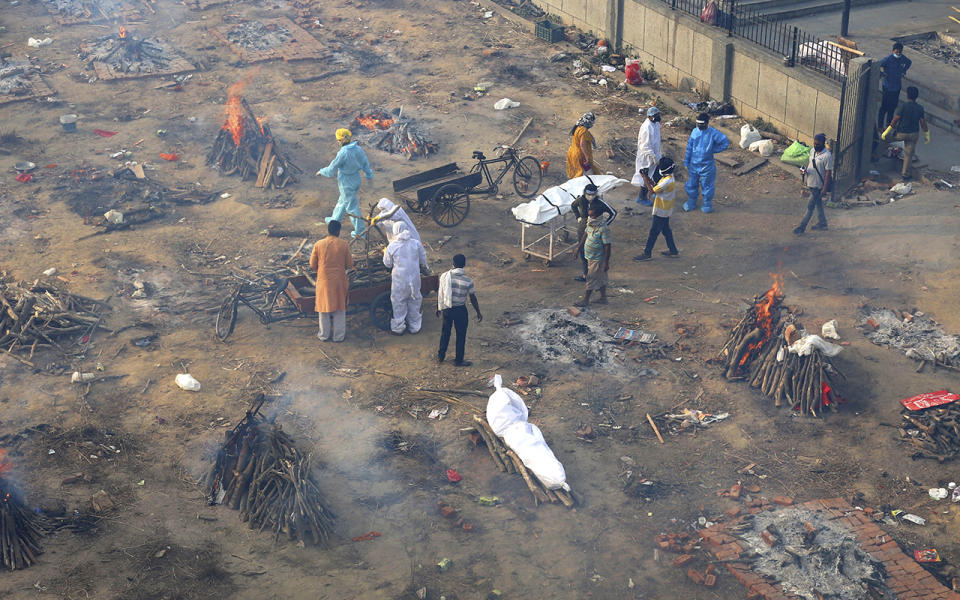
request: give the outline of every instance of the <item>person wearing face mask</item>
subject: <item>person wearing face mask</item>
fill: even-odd
[[[883,131],[891,122],[899,103],[899,97],[902,86],[902,80],[913,62],[904,55],[902,42],[895,42],[892,48],[892,53],[886,57],[880,62],[881,76],[881,104],[878,119],[878,130]]]
[[[609,226],[615,219],[618,212],[614,209],[599,196],[597,186],[590,182],[584,189],[584,193],[573,202],[571,209],[578,221],[578,240],[583,238],[589,216],[588,214],[590,206],[596,203],[602,218],[605,214],[604,225]],[[575,278],[576,281],[585,282],[587,276],[588,264],[581,248],[578,252],[582,263],[582,275]]]
[[[587,174],[595,174],[601,171],[594,161],[593,150],[596,144],[594,138],[589,130],[595,124],[595,115],[591,112],[584,113],[571,130],[571,143],[566,155],[566,171],[568,180]]]
[[[815,230],[827,230],[827,221],[823,206],[822,194],[829,189],[833,168],[834,160],[832,154],[825,146],[826,138],[825,134],[819,133],[814,136],[814,143],[807,166],[802,169],[804,182],[809,189],[810,197],[806,213],[800,225],[793,230],[794,235],[802,235],[816,208],[819,222],[810,229]]]
[[[349,129],[340,128],[335,131],[335,136],[340,148],[335,158],[328,166],[316,171],[316,176],[332,177],[336,176],[340,193],[339,199],[331,216],[324,219],[328,223],[335,220],[342,223],[346,215],[360,215],[360,209],[357,193],[361,184],[361,172],[368,181],[373,179],[374,175],[367,157],[365,153],[352,138],[352,133]],[[351,217],[354,230],[350,235],[354,238],[362,234],[365,227],[364,221],[356,217]]]
[[[687,202],[683,204],[683,209],[688,212],[696,208],[701,188],[703,196],[702,212],[707,213],[713,212],[712,202],[714,195],[717,170],[713,155],[729,148],[729,142],[728,138],[716,129],[709,126],[709,114],[700,112],[696,120],[696,128],[692,131],[687,145],[684,164],[688,171],[688,179],[685,187],[688,197]]]
[[[921,128],[924,132],[925,143],[930,143],[930,132],[925,119],[924,107],[917,102],[919,91],[917,87],[911,85],[907,90],[907,101],[900,104],[896,109],[894,118],[880,137],[884,140],[890,140],[892,135],[892,140],[904,142],[903,162],[901,174],[904,180],[910,179],[910,170]]]
[[[391,292],[392,318],[390,322],[392,335],[402,335],[406,330],[415,335],[420,331],[422,322],[421,306],[422,302],[420,271],[429,272],[425,251],[419,240],[413,238],[406,223],[399,220],[390,224],[392,242],[384,249],[383,264],[391,270]]]
[[[642,186],[637,201],[641,205],[652,206],[653,202],[648,199],[648,190],[653,188],[659,178],[657,167],[659,161],[662,157],[661,140],[661,115],[659,109],[654,106],[646,110],[646,118],[639,129],[636,162],[636,170],[631,182],[633,185]]]

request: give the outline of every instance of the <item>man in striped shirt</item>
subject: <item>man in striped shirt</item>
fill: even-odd
[[[466,335],[468,324],[468,315],[466,304],[468,297],[475,311],[479,323],[483,320],[475,293],[474,281],[464,273],[464,269],[466,260],[464,255],[458,254],[453,257],[454,268],[441,274],[439,282],[437,316],[443,318],[441,335],[437,358],[439,364],[444,361],[451,336],[451,327],[456,329],[456,351],[454,365],[466,367],[473,363],[464,360]]]

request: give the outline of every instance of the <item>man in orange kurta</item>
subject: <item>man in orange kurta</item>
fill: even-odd
[[[349,283],[346,270],[354,267],[348,243],[339,238],[342,223],[332,219],[328,224],[328,236],[314,244],[309,263],[312,270],[316,270],[316,309],[319,314],[319,332],[317,337],[323,341],[343,342],[345,335],[345,313]]]

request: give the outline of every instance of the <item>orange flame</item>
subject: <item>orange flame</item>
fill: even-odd
[[[384,113],[378,113],[380,114],[362,115],[358,116],[356,120],[358,123],[368,129],[373,130],[379,129],[384,130],[390,128],[395,122],[395,120]]]
[[[746,352],[744,352],[739,364],[741,366],[745,365],[752,356],[753,352],[763,346],[773,336],[773,316],[772,309],[774,305],[779,299],[783,297],[783,279],[781,274],[770,274],[773,280],[772,286],[755,305],[755,315],[757,326],[761,331],[762,336],[759,341],[749,344]]]
[[[127,37],[127,31],[124,26],[120,26],[119,29],[119,34],[118,34],[120,39],[123,39]]]
[[[230,132],[235,146],[239,147],[244,133],[246,117],[246,111],[242,103],[241,96],[244,89],[253,79],[255,72],[251,72],[228,88],[228,98],[225,109],[225,122],[222,128]]]
[[[6,459],[6,452],[4,449],[0,449],[0,476],[12,468],[12,463]]]

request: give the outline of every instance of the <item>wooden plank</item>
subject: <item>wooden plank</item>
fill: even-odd
[[[726,166],[731,168],[735,168],[742,164],[742,160],[740,160],[739,156],[734,155],[717,154],[715,157],[717,161]]]
[[[264,175],[267,170],[267,166],[272,156],[273,145],[273,141],[269,141],[262,155],[258,169],[258,173],[255,185],[255,187],[260,188],[264,187]]]
[[[733,172],[736,176],[741,176],[767,163],[768,159],[764,157],[761,157],[756,159],[752,160],[747,163],[742,167]]]
[[[448,164],[397,180],[393,181],[393,188],[394,192],[400,192],[416,186],[422,183],[448,176],[460,169],[456,163],[448,163]]]
[[[863,56],[865,53],[854,48],[842,45],[833,41],[827,40],[827,43],[835,47],[842,49],[843,51],[858,55],[859,56]]]

